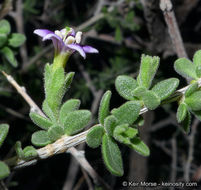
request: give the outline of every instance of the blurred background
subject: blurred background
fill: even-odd
[[[22,33],[25,37],[21,37],[18,48],[6,43],[0,43],[0,68],[13,76],[20,85],[25,87],[27,92],[40,107],[44,98],[43,79],[44,64],[53,60],[54,50],[51,42],[42,42],[41,38],[32,33],[36,29],[58,30],[68,26],[84,32],[83,44],[91,45],[99,50],[99,54],[91,54],[84,60],[81,56],[74,54],[67,63],[66,71],[72,71],[76,72],[74,80],[64,100],[71,98],[81,98],[81,108],[86,108],[91,110],[93,114],[93,122],[96,123],[98,105],[102,95],[107,89],[112,91],[112,99],[111,108],[120,106],[124,101],[115,91],[114,82],[116,77],[121,74],[126,74],[133,77],[137,77],[141,54],[157,55],[161,58],[159,70],[153,83],[168,77],[176,77],[181,80],[179,89],[187,85],[185,80],[175,73],[172,65],[179,55],[172,42],[164,16],[164,12],[159,8],[160,0],[50,0],[0,0],[0,19],[5,19],[10,23],[11,29],[10,36],[14,33]],[[178,104],[174,103],[170,105],[163,105],[154,112],[150,111],[143,115],[145,120],[144,125],[140,127],[140,135],[149,147],[152,154],[146,158],[141,156],[124,146],[120,146],[123,156],[125,173],[123,177],[115,177],[107,171],[102,161],[100,148],[92,149],[83,144],[77,148],[85,151],[86,158],[105,183],[112,189],[128,189],[122,186],[122,181],[168,182],[195,181],[199,183],[201,179],[201,155],[200,124],[196,119],[192,119],[191,133],[187,136],[182,132],[181,127],[177,124],[175,115]],[[105,189],[104,185],[96,185],[93,181],[72,156],[66,153],[55,156],[39,162],[35,165],[19,170],[14,171],[4,182],[10,190],[72,190],[93,189],[100,190]],[[3,160],[15,155],[13,147],[16,141],[20,140],[24,146],[31,144],[31,134],[38,129],[29,118],[29,107],[23,99],[7,81],[4,76],[0,73],[0,123],[9,123],[10,129],[7,139],[0,151],[0,159]],[[173,0],[173,7],[170,11],[175,13],[177,24],[183,40],[183,45],[190,60],[195,51],[201,48],[201,0]],[[9,48],[9,51],[5,51],[5,47]]]

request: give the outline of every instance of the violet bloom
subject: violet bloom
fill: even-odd
[[[54,62],[63,62],[63,66],[65,66],[65,63],[68,59],[70,55],[76,51],[80,53],[80,55],[84,58],[86,58],[86,53],[98,53],[98,50],[90,46],[84,46],[80,45],[81,40],[82,36],[82,32],[78,31],[76,34],[75,31],[71,28],[67,27],[63,29],[59,31],[60,30],[57,30],[54,32],[44,29],[37,29],[33,32],[36,34],[40,36],[40,38],[41,36],[43,41],[48,40],[52,40],[55,50],[55,55]]]

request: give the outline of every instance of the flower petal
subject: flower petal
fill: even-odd
[[[67,47],[73,50],[75,50],[79,52],[81,56],[85,59],[86,57],[85,51],[83,49],[80,45],[74,44],[70,44],[65,46],[67,46]]]
[[[96,49],[90,46],[83,46],[83,49],[85,53],[98,53],[100,52]]]
[[[36,29],[36,31],[35,29],[33,33],[36,34],[41,37],[45,37],[47,35],[54,32],[51,31],[46,29]]]

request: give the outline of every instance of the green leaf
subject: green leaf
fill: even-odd
[[[42,105],[42,109],[47,116],[53,121],[56,122],[56,119],[53,112],[50,107],[47,101],[48,100],[44,100],[43,104]]]
[[[59,110],[63,96],[65,91],[65,87],[64,70],[62,67],[58,67],[55,71],[52,72],[51,79],[49,82],[49,85],[47,91],[46,89],[47,95],[47,97],[46,98],[49,106],[54,114],[55,118],[58,118],[59,112]]]
[[[201,66],[197,66],[196,69],[196,74],[199,79],[201,76]]]
[[[29,112],[31,113],[29,115],[31,119],[36,125],[45,130],[48,130],[52,125],[52,123],[49,119],[42,116],[37,113],[33,112]]]
[[[79,110],[77,111],[71,112],[67,114],[66,115],[65,123],[64,124],[64,128],[65,134],[69,135],[73,135],[81,131],[89,122],[91,118],[91,112],[87,110]]]
[[[38,154],[36,150],[33,146],[27,146],[23,149],[24,157],[24,158],[26,161],[34,158],[37,157]]]
[[[68,88],[69,88],[73,80],[75,73],[73,72],[68,72],[70,73],[66,74],[65,79],[65,87]]]
[[[8,21],[3,19],[3,20],[0,21],[0,32],[1,34],[5,34],[8,35],[10,33],[11,29],[10,25]]]
[[[190,85],[189,86],[186,91],[185,93],[185,97],[188,97],[198,90],[198,84],[199,83],[195,82]]]
[[[76,99],[71,99],[67,101],[62,105],[62,106],[60,110],[59,119],[62,124],[64,124],[65,120],[65,117],[67,113],[74,111],[79,109],[81,101],[80,103],[80,100]]]
[[[160,61],[159,57],[155,56],[153,57],[146,55],[142,55],[141,59],[140,72],[137,79],[139,86],[143,86],[147,88],[148,89],[150,88],[152,81],[157,71],[159,64],[159,59]]]
[[[141,86],[137,87],[132,93],[134,94],[132,95],[138,98],[141,99],[143,95],[147,92],[147,89],[145,87]]]
[[[52,127],[48,129],[48,133],[49,139],[53,142],[60,138],[63,134],[64,136],[64,130],[61,126],[55,125],[52,126]]]
[[[5,34],[1,34],[0,32],[0,48],[4,46],[7,41],[7,35]]]
[[[43,130],[39,130],[41,131],[38,131],[32,134],[31,142],[36,146],[45,146],[51,143],[51,140],[49,139],[48,132]]]
[[[201,91],[197,91],[195,92],[189,96],[185,98],[185,102],[191,110],[196,111],[197,111],[201,110]]]
[[[177,111],[177,116],[176,114],[177,120],[180,124],[185,118],[187,114],[188,109],[187,111],[187,105],[183,103],[181,103],[178,108]]]
[[[115,40],[120,43],[122,42],[123,38],[121,28],[118,26],[117,25],[115,32]]]
[[[0,51],[8,62],[14,67],[17,67],[18,65],[17,61],[12,50],[8,47],[5,47],[0,50]]]
[[[10,169],[9,168],[4,162],[0,161],[0,180],[1,180],[9,176],[10,172]]]
[[[113,132],[115,127],[117,123],[117,118],[115,116],[111,115],[107,117],[106,117],[104,121],[104,127],[108,135],[113,136]]]
[[[0,124],[0,147],[1,147],[6,138],[7,135],[9,130],[9,125],[7,124]]]
[[[187,111],[187,114],[185,118],[182,122],[181,124],[183,129],[186,134],[188,134],[190,131],[191,117],[191,115],[189,111]]]
[[[129,124],[121,124],[123,125],[118,125],[114,130],[114,131],[113,135],[115,139],[121,143],[128,145],[132,144],[131,143],[131,139],[135,137],[137,135],[138,131],[137,129],[132,128],[127,125]]]
[[[21,143],[22,142],[18,141],[15,143],[15,149],[17,156],[21,159],[25,158],[24,157],[24,153],[22,149]]]
[[[195,64],[194,64],[189,60],[185,58],[180,58],[176,60],[174,64],[174,68],[177,73],[186,78],[190,78],[197,79],[197,76],[195,70],[196,70],[195,68]]]
[[[48,90],[50,89],[51,76],[52,72],[52,65],[51,65],[47,63],[45,66],[45,67],[44,71],[45,69],[44,75],[44,86],[45,92],[46,98],[48,94]]]
[[[196,52],[193,57],[193,63],[197,66],[201,66],[201,50],[200,50],[196,51]]]
[[[104,119],[108,116],[109,112],[110,101],[111,97],[111,91],[107,90],[109,91],[106,91],[102,97],[99,108],[98,119],[99,117],[99,121],[103,126],[104,122]]]
[[[144,104],[148,109],[153,110],[157,108],[160,104],[160,99],[155,93],[151,91],[147,91],[142,97],[142,99],[144,103]]]
[[[117,91],[120,95],[121,96],[127,100],[134,100],[133,93],[132,93],[134,89],[138,86],[137,81],[132,78],[132,77],[124,75],[120,75],[122,76],[118,76],[115,81],[115,86]]]
[[[171,79],[167,79],[162,81],[158,83],[153,87],[151,91],[152,91],[159,97],[161,101],[167,98],[175,91],[179,84],[179,80],[176,78],[169,78]]]
[[[104,129],[102,125],[95,125],[95,126],[91,128],[87,134],[86,140],[86,144],[87,143],[89,147],[94,148],[96,148],[101,144],[103,135],[104,135]]]
[[[19,47],[25,42],[26,38],[23,34],[17,33],[12,33],[11,36],[8,41],[8,45],[15,48]]]
[[[114,175],[118,176],[122,176],[124,172],[123,169],[123,163],[121,153],[118,146],[113,139],[105,134],[104,134],[102,142],[102,154],[104,162],[109,171]]]
[[[150,151],[146,144],[141,140],[139,139],[141,138],[136,137],[132,139],[131,142],[132,144],[128,146],[133,149],[137,152],[143,156],[148,156],[150,155]]]
[[[122,124],[126,123],[130,125],[131,124],[138,118],[141,106],[141,104],[137,101],[129,101],[127,102],[118,108],[112,110],[112,114],[118,119],[118,123],[119,125]]]

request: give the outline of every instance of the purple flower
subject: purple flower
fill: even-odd
[[[63,29],[59,31],[60,30],[57,30],[54,32],[44,29],[37,29],[33,32],[41,37],[42,37],[43,41],[48,40],[52,40],[55,50],[55,54],[57,55],[61,53],[65,53],[70,54],[75,53],[73,52],[78,51],[83,58],[86,58],[86,53],[98,53],[98,50],[90,46],[84,46],[80,45],[81,40],[82,36],[82,32],[78,31],[80,32],[75,33],[75,31],[71,28],[67,27]]]

